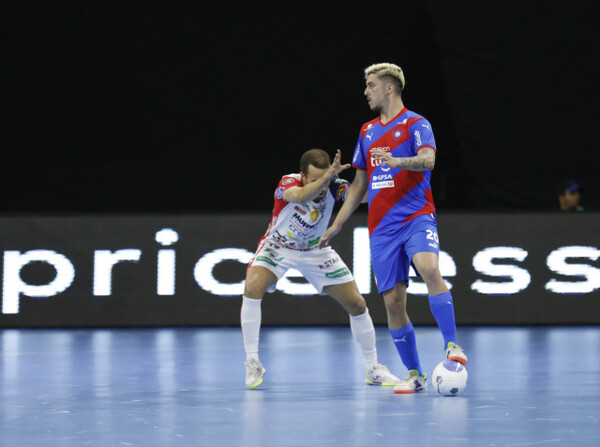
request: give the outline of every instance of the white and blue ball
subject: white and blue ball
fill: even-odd
[[[447,396],[457,395],[467,387],[468,373],[465,367],[457,361],[447,360],[438,364],[434,369],[432,375],[432,382],[434,387],[438,392],[440,394]]]

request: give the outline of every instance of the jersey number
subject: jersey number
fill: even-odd
[[[439,241],[438,234],[432,230],[428,229],[426,230],[427,234],[427,239],[433,240],[437,243],[439,243]]]

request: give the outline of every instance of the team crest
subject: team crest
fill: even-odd
[[[403,132],[404,131],[398,130],[396,130],[393,134],[394,138],[396,141],[402,136]]]
[[[319,211],[315,210],[311,210],[311,218],[312,222],[316,222],[319,216]]]

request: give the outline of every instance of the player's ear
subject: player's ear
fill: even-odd
[[[305,174],[302,171],[300,172],[301,176],[302,184],[305,185],[307,183],[306,180],[307,179]]]

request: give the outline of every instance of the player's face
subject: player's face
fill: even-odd
[[[367,77],[366,82],[366,87],[364,91],[364,94],[367,99],[368,104],[372,111],[380,111],[387,98],[385,91],[385,85],[379,77],[375,74],[372,74]]]
[[[307,185],[306,184],[315,182],[322,177],[327,172],[327,168],[321,169],[316,167],[310,164],[308,167],[307,173],[301,173],[303,180],[303,184]],[[327,184],[317,196],[314,201],[318,202],[324,197],[328,188]]]

